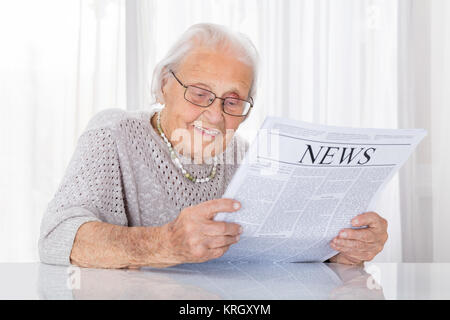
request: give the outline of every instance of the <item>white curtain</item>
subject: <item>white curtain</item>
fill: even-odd
[[[76,141],[90,117],[101,109],[113,107],[133,109],[149,107],[150,101],[149,79],[154,66],[180,34],[196,22],[212,22],[227,25],[250,36],[261,53],[260,79],[254,112],[240,130],[248,139],[252,138],[266,115],[275,115],[324,124],[388,128],[422,127],[429,130],[430,135],[400,174],[393,179],[381,196],[377,210],[389,220],[389,242],[376,261],[450,261],[450,251],[444,248],[450,237],[446,229],[450,219],[448,214],[449,200],[445,189],[450,173],[446,165],[449,161],[449,129],[445,122],[448,117],[450,69],[448,59],[450,48],[449,3],[445,0],[134,0],[31,1],[19,0],[0,3],[0,38],[2,42],[0,53],[1,156],[0,165],[4,170],[0,184],[0,261],[30,261],[38,259],[36,245],[41,216],[58,185],[74,149]]]
[[[403,115],[399,119],[399,124],[404,127],[431,127],[430,96],[431,85],[430,76],[431,63],[430,56],[430,1],[417,0],[400,1],[400,8],[404,14],[399,17],[399,29],[402,34],[399,43],[399,54],[402,58],[399,62],[399,112]],[[410,160],[400,172],[400,192],[402,219],[403,260],[408,262],[421,261],[429,261],[433,259],[433,245],[432,176],[431,140],[432,134],[429,129],[429,135],[418,147],[417,152],[413,154]]]
[[[77,139],[92,115],[102,109],[110,107],[126,107],[125,76],[125,1],[66,1],[50,0],[32,1],[16,0],[0,2],[0,104],[1,108],[0,125],[0,165],[2,172],[0,183],[0,262],[23,261],[38,261],[37,244],[40,222],[47,204],[56,190],[75,147]]]
[[[448,229],[450,222],[450,199],[447,188],[450,181],[450,170],[447,166],[450,162],[450,129],[447,122],[450,117],[450,64],[448,58],[450,54],[450,2],[445,0],[400,0],[399,5],[402,13],[399,17],[400,34],[399,49],[399,124],[403,127],[422,127],[428,130],[429,135],[418,148],[412,158],[402,170],[400,179],[403,251],[402,260],[408,262],[425,262],[429,261],[450,262],[450,253],[448,246],[450,236]]]
[[[450,250],[449,246],[450,238],[449,228],[450,224],[450,200],[448,188],[450,181],[450,126],[449,126],[450,112],[450,2],[446,0],[431,0],[431,15],[429,16],[431,21],[431,41],[427,42],[431,45],[430,54],[431,67],[430,78],[430,95],[429,108],[425,107],[431,115],[430,131],[431,161],[428,162],[428,166],[432,168],[431,185],[431,196],[433,228],[431,232],[433,235],[433,258],[435,261],[450,262]]]

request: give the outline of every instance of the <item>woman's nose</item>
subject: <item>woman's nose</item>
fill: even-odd
[[[223,121],[223,117],[222,100],[216,98],[214,102],[208,107],[205,113],[204,113],[210,123],[213,124],[219,123]]]

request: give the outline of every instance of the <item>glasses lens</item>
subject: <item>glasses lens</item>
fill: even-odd
[[[224,102],[224,111],[229,114],[231,115],[235,115],[239,116],[246,115],[252,105],[248,102],[243,100],[232,98],[226,98]]]
[[[186,91],[185,98],[190,102],[200,106],[204,106],[204,107],[208,106],[213,102],[215,98],[214,94],[206,90],[196,87],[192,86],[188,86]]]

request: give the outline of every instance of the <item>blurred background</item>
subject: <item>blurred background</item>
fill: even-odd
[[[200,22],[211,22],[226,25],[249,36],[258,48],[261,58],[258,92],[251,118],[239,130],[244,137],[251,139],[267,114],[323,124],[359,127],[398,128],[426,128],[428,135],[402,170],[389,184],[380,198],[378,212],[388,220],[390,237],[383,252],[374,260],[381,262],[450,262],[450,192],[446,189],[450,181],[450,129],[447,123],[450,117],[450,1],[446,0],[99,0],[15,0],[0,2],[0,167],[2,171],[0,182],[0,262],[38,261],[37,242],[41,217],[58,187],[78,139],[90,118],[101,110],[113,107],[132,110],[151,107],[150,81],[153,68],[169,47],[190,25]]]

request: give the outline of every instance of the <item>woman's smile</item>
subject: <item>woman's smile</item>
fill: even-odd
[[[215,139],[215,137],[221,134],[221,131],[217,129],[210,128],[202,126],[201,121],[196,121],[193,125],[194,129],[198,132],[202,134],[204,136],[208,137],[212,139]]]

